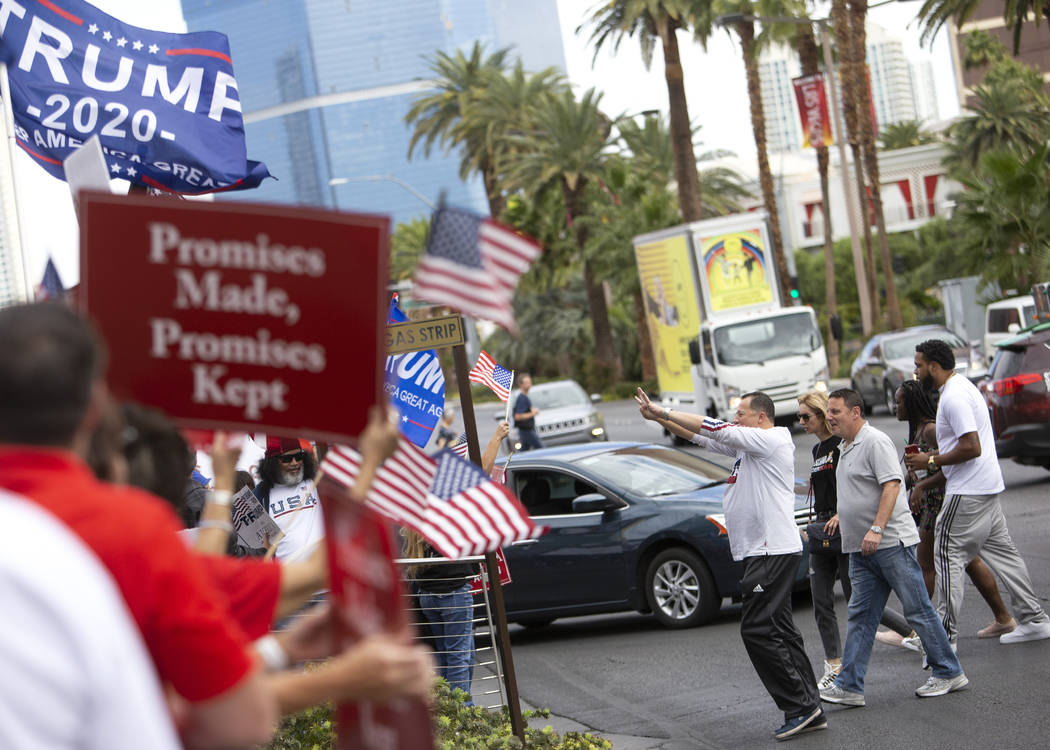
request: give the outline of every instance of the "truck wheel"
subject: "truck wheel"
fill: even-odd
[[[646,593],[649,605],[656,619],[666,627],[674,629],[693,627],[710,621],[719,611],[721,602],[712,577],[705,563],[692,551],[682,547],[676,547],[659,552],[649,565],[646,574]]]

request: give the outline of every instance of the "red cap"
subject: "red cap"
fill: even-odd
[[[296,438],[281,437],[268,435],[266,441],[265,457],[270,457],[275,456],[288,451],[303,449],[302,441]]]

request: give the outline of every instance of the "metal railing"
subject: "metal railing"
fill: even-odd
[[[480,571],[475,578],[480,584],[480,591],[474,592],[468,612],[461,613],[449,624],[461,624],[469,620],[473,627],[473,674],[470,692],[476,705],[492,710],[507,706],[505,674],[496,644],[496,630],[489,593],[488,574],[484,556],[473,556],[453,560],[445,558],[406,558],[394,560],[402,570],[405,584],[406,611],[410,619],[417,623],[417,639],[432,648],[438,660],[451,654],[464,655],[464,650],[441,650],[438,643],[439,636],[431,631],[426,612],[420,600],[423,593],[416,586],[416,579],[408,573],[413,566],[443,566],[476,563]],[[431,584],[441,581],[461,580],[462,576],[441,579],[428,575],[426,581]]]

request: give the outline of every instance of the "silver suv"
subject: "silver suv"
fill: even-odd
[[[533,385],[528,395],[534,407],[540,410],[535,419],[536,429],[544,446],[608,440],[603,417],[594,404],[602,400],[599,394],[588,395],[575,380],[561,380]],[[516,437],[516,432],[512,432],[513,447],[517,452],[521,446]],[[510,396],[512,408],[518,394],[516,389]]]

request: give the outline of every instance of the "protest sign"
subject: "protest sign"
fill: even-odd
[[[243,545],[251,549],[267,549],[282,530],[268,514],[267,511],[249,487],[245,487],[233,496],[231,504],[231,517],[235,532]]]
[[[194,194],[255,187],[270,174],[264,164],[247,160],[243,119],[228,41],[223,34],[209,31],[180,34],[160,32],[128,25],[81,0],[42,0],[38,3],[0,3],[0,61],[7,65],[17,145],[52,176],[64,180],[63,160],[91,136],[99,136],[109,176],[169,191]]]
[[[108,383],[117,396],[161,408],[184,427],[304,437],[334,443],[352,442],[367,423],[368,407],[381,402],[384,304],[388,218],[285,206],[226,202],[219,204],[134,196],[81,193],[81,307],[95,320],[109,348]]]
[[[398,633],[407,626],[400,571],[393,561],[396,548],[391,528],[376,512],[365,505],[347,500],[344,491],[326,476],[317,487],[324,508],[330,577],[330,590],[336,622],[337,643],[342,650],[364,637],[379,632]],[[432,750],[431,715],[421,699],[400,699],[385,703],[361,702],[340,704],[337,708],[338,747],[342,750]]]
[[[435,348],[389,354],[385,363],[386,380],[384,387],[391,405],[399,413],[401,433],[416,446],[423,447],[429,442],[432,432],[443,412],[445,396],[445,379]],[[397,293],[390,300],[387,319],[388,326],[386,340],[390,342],[390,324],[405,323],[409,319],[399,308]],[[423,337],[434,327],[428,322],[419,323],[418,337]],[[413,343],[418,338],[413,334]]]

